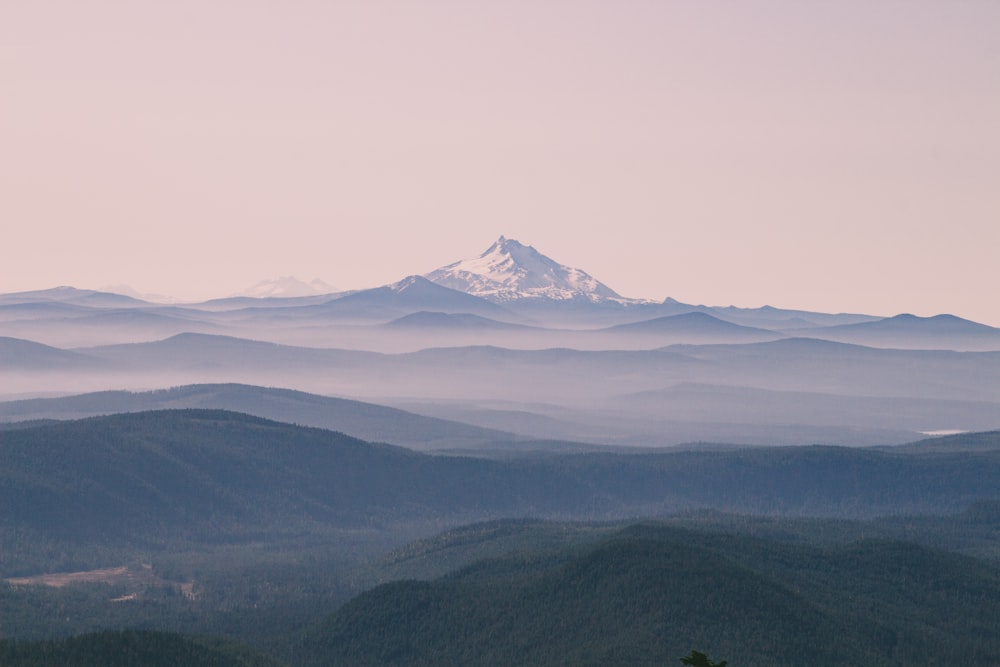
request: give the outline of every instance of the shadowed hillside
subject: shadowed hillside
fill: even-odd
[[[634,526],[592,545],[483,560],[431,582],[405,581],[384,585],[356,598],[312,631],[306,646],[314,664],[387,665],[473,664],[478,665],[667,665],[696,646],[735,665],[756,666],[803,665],[858,666],[947,664],[957,644],[963,646],[963,665],[993,665],[999,660],[1000,580],[992,567],[968,558],[898,542],[866,542],[823,548],[649,526]]]
[[[95,633],[61,640],[25,642],[0,641],[0,663],[6,667],[39,667],[57,665],[64,667],[175,667],[181,665],[188,667],[280,667],[280,663],[246,648],[214,640],[194,639],[167,633],[147,631],[123,631]]]
[[[1000,500],[1000,449],[979,445],[976,450],[908,451],[807,447],[665,452],[653,454],[576,454],[490,460],[451,456],[429,456],[398,447],[366,443],[339,433],[290,425],[223,411],[177,410],[114,415],[0,431],[0,525],[5,526],[0,572],[21,571],[45,552],[47,541],[76,546],[63,552],[67,558],[82,558],[79,544],[100,544],[104,548],[150,548],[179,540],[211,544],[281,541],[300,534],[330,540],[337,531],[364,529],[390,532],[415,522],[435,522],[439,529],[465,522],[511,516],[601,520],[656,515],[698,508],[793,516],[868,517],[883,514],[956,512],[977,501]],[[105,567],[105,563],[63,562],[62,568]]]
[[[235,384],[193,385],[149,392],[108,391],[59,398],[22,400],[0,403],[0,420],[71,419],[106,414],[164,409],[196,408],[229,410],[289,423],[335,430],[368,441],[389,443],[419,449],[473,447],[504,440],[516,440],[517,436],[501,431],[482,428],[447,420],[421,416],[384,406],[284,389]]]

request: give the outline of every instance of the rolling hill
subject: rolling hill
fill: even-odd
[[[305,532],[322,541],[341,529],[393,530],[395,526],[431,521],[442,527],[470,521],[513,516],[586,519],[614,519],[662,514],[698,508],[791,516],[866,517],[889,513],[941,513],[958,511],[976,502],[1000,499],[1000,448],[983,446],[950,452],[804,447],[669,452],[654,454],[575,454],[493,460],[427,455],[388,445],[374,445],[334,432],[290,425],[225,411],[169,410],[107,416],[0,431],[0,526],[5,526],[2,571],[24,567],[46,543],[101,544],[108,548],[146,548],[178,541],[213,544],[280,541]]]
[[[909,314],[902,314],[873,321],[809,329],[804,335],[848,343],[880,347],[894,347],[914,349],[946,349],[972,351],[991,351],[1000,350],[1000,329],[947,314],[943,314],[930,317],[920,317]]]
[[[963,647],[963,665],[993,665],[1000,657],[996,610],[1000,600],[1000,579],[991,565],[969,558],[901,542],[860,542],[841,546],[817,547],[735,536],[715,536],[674,528],[639,524],[587,545],[481,560],[436,580],[391,582],[357,597],[312,630],[305,643],[313,664],[390,665],[474,664],[479,665],[606,665],[671,664],[694,648],[745,666],[808,665],[825,666],[947,664],[957,644]]]
[[[108,414],[166,409],[199,408],[235,411],[273,420],[338,431],[363,440],[388,443],[418,449],[472,448],[520,439],[513,434],[415,414],[374,404],[310,394],[293,390],[234,384],[192,385],[148,392],[107,391],[59,398],[33,399],[0,403],[0,421],[19,421],[45,419],[71,419]]]
[[[35,667],[43,665],[59,665],[63,667],[173,667],[179,665],[190,667],[278,667],[282,664],[250,649],[225,642],[202,638],[191,638],[164,632],[130,630],[97,632],[66,639],[19,642],[0,640],[0,663],[7,667]]]
[[[35,371],[70,370],[98,370],[105,366],[101,360],[86,354],[57,348],[28,340],[8,337],[0,337],[0,367],[8,371],[25,369]]]
[[[704,344],[719,343],[758,342],[775,340],[784,336],[779,333],[765,329],[743,326],[725,321],[703,312],[692,312],[675,315],[669,315],[642,321],[618,325],[601,330],[606,333],[647,337],[680,338]]]

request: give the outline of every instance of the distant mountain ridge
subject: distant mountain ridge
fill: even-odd
[[[652,319],[609,327],[604,331],[628,333],[666,333],[681,332],[703,335],[727,335],[733,339],[740,338],[745,340],[758,342],[782,337],[779,333],[769,330],[739,325],[702,312],[696,311],[677,315],[667,315]]]
[[[839,325],[834,328],[841,330],[870,331],[882,330],[891,332],[898,331],[909,331],[919,327],[933,332],[948,333],[997,333],[999,329],[948,314],[941,314],[929,317],[921,317],[907,313],[903,313],[872,322],[867,322],[845,325]]]
[[[624,297],[583,270],[558,263],[531,246],[501,235],[487,250],[477,256],[448,264],[422,276],[412,275],[392,283],[368,289],[339,291],[319,279],[307,283],[289,275],[259,282],[238,295],[199,302],[183,302],[187,317],[211,317],[212,312],[245,309],[248,316],[262,313],[263,308],[323,306],[323,314],[382,323],[421,311],[472,314],[516,323],[588,329],[636,323],[640,321],[699,312],[729,323],[789,336],[805,335],[867,345],[885,346],[892,337],[909,337],[909,348],[955,344],[950,349],[995,350],[1000,343],[1000,329],[948,314],[921,317],[904,313],[890,317],[853,313],[828,313],[763,306],[754,308],[686,304],[669,297],[661,301]],[[29,334],[28,324],[45,316],[52,320],[51,307],[56,304],[94,310],[104,319],[108,308],[155,310],[177,317],[182,312],[168,307],[182,301],[161,295],[147,300],[123,284],[116,289],[88,290],[68,286],[0,294],[0,322],[19,320],[0,334],[51,343]],[[46,307],[50,310],[18,315],[12,307]],[[301,313],[285,310],[285,316],[307,316],[321,312],[307,309]]]
[[[382,353],[360,349],[303,347],[217,335],[183,334],[151,342],[68,349],[33,345],[31,341],[4,339],[8,363],[0,363],[0,386],[14,399],[74,388],[78,391],[225,383],[280,386],[408,408],[437,403],[427,414],[535,437],[605,444],[661,445],[706,440],[745,444],[886,444],[907,442],[919,432],[943,430],[988,430],[998,428],[997,383],[1000,353],[883,349],[806,338],[747,343],[676,344],[650,349],[507,348],[486,344],[422,348],[417,351]],[[381,330],[430,341],[441,333],[405,325],[355,328],[365,337]],[[747,398],[726,388],[748,389],[766,410],[746,413]],[[531,424],[539,417],[555,418],[539,433]],[[497,325],[470,329],[496,335]],[[840,426],[833,426],[823,414],[838,414]],[[718,387],[718,391],[691,391],[695,386]],[[483,422],[473,415],[484,409],[490,413]],[[884,412],[873,409],[876,404],[894,407]],[[697,411],[689,399],[698,396]],[[579,336],[605,336],[600,331]],[[531,329],[514,329],[518,336]],[[530,412],[528,421],[517,415]]]
[[[26,368],[38,371],[73,368],[93,369],[100,368],[103,362],[87,355],[42,344],[27,340],[9,337],[0,336],[0,367],[9,370]]]
[[[889,317],[850,313],[824,313],[771,307],[745,308],[685,304],[669,297],[659,301],[626,298],[584,271],[559,263],[530,246],[503,236],[477,257],[452,263],[424,275],[410,275],[395,282],[368,289],[316,294],[326,284],[307,284],[292,277],[261,282],[252,290],[257,296],[241,296],[180,305],[147,302],[124,295],[65,287],[0,295],[0,336],[32,341],[64,349],[154,341],[184,333],[223,335],[312,348],[338,348],[393,353],[429,348],[484,344],[512,348],[651,349],[671,344],[721,344],[754,342],[791,337],[808,337],[879,348],[981,352],[1000,351],[1000,330],[947,314],[924,317],[903,314]]]
[[[148,302],[130,296],[104,291],[81,289],[69,286],[59,286],[55,288],[0,294],[0,305],[8,305],[55,302],[102,308],[110,308],[136,306],[149,306]]]
[[[905,313],[872,321],[816,328],[801,331],[804,335],[818,337],[841,342],[872,346],[895,346],[909,348],[935,348],[949,345],[957,349],[986,351],[1000,349],[1000,329],[948,314],[941,314],[929,317],[923,317]]]
[[[481,428],[459,422],[423,416],[376,404],[323,396],[285,389],[228,383],[192,385],[148,392],[105,391],[58,398],[30,399],[0,403],[0,422],[45,419],[74,419],[109,414],[165,409],[204,409],[231,410],[263,418],[332,430],[367,441],[384,442],[415,449],[432,449],[480,446],[497,442],[518,440],[518,436],[498,430]],[[69,356],[75,353],[58,350]]]

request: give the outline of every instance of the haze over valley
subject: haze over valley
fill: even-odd
[[[996,175],[1000,173],[1000,2],[808,3],[780,0],[726,3],[547,0],[540,2],[149,2],[0,2],[0,222],[0,667],[396,667],[481,666],[907,667],[1000,665],[1000,230]]]
[[[0,633],[4,664],[28,664],[42,654],[89,666],[124,651],[193,664],[563,664],[669,663],[697,647],[746,665],[798,664],[806,654],[818,664],[932,664],[954,640],[966,643],[983,666],[1000,660],[997,510],[1000,499],[1000,330],[949,314],[928,317],[706,306],[625,297],[581,269],[564,266],[530,246],[502,236],[479,255],[373,289],[326,293],[293,278],[261,283],[244,295],[197,303],[160,303],[122,294],[65,287],[0,295],[0,577]],[[560,618],[559,641],[536,635]]]
[[[899,444],[936,431],[979,431],[995,427],[1000,408],[1000,330],[947,314],[924,318],[910,315],[831,314],[764,308],[714,307],[626,298],[582,270],[561,265],[530,246],[502,236],[479,256],[369,290],[294,297],[239,297],[185,305],[151,303],[122,295],[68,288],[0,295],[0,349],[6,401],[108,390],[145,391],[196,384],[238,383],[295,390],[386,405],[533,438],[653,447],[705,440],[741,444]]]

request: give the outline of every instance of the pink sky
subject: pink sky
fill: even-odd
[[[624,295],[719,305],[775,306],[882,314],[950,312],[1000,327],[1000,3],[990,0],[835,2],[516,1],[512,2],[7,0],[0,5],[0,293],[66,284],[90,288],[126,283],[141,291],[199,298],[231,294],[270,276],[319,277],[343,289],[378,285],[477,254],[503,233],[586,271]]]

